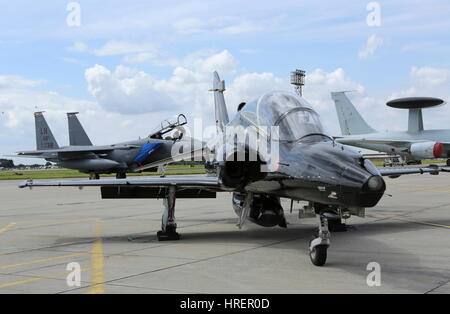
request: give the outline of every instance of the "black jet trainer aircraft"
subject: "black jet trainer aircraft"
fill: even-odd
[[[239,217],[238,226],[242,226],[246,220],[265,227],[287,226],[280,198],[308,201],[310,205],[305,207],[303,214],[320,216],[319,230],[309,247],[312,264],[322,266],[326,263],[331,231],[340,229],[344,226],[341,221],[355,215],[363,217],[366,208],[375,207],[385,192],[386,187],[383,176],[397,177],[401,175],[429,173],[435,175],[450,169],[437,167],[378,170],[370,160],[366,160],[353,149],[337,143],[325,132],[318,115],[306,100],[291,92],[269,92],[254,102],[240,105],[234,119],[229,120],[223,94],[226,86],[215,72],[213,89],[216,109],[217,138],[202,149],[208,171],[215,174],[208,176],[97,180],[40,182],[28,181],[22,183],[19,187],[52,186],[101,186],[102,198],[164,198],[162,229],[158,234],[158,240],[179,240],[175,216],[175,198],[214,198],[217,192],[233,192],[232,206]],[[271,143],[269,149],[256,149],[263,143]],[[239,142],[240,132],[246,132],[245,140]],[[158,164],[151,164],[147,167],[153,167]]]

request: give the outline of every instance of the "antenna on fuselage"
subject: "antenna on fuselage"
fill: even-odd
[[[296,71],[292,72],[291,73],[291,83],[294,87],[296,92],[299,96],[302,96],[302,90],[305,83],[306,72],[302,70],[297,69]]]

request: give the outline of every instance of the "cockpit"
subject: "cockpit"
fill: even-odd
[[[159,126],[149,135],[149,138],[158,139],[163,139],[163,136],[170,132],[187,124],[187,120],[185,116],[186,115],[180,114],[179,115],[168,119],[163,120]]]
[[[248,104],[241,108],[241,117],[249,123],[259,128],[269,129],[273,126],[278,126],[279,137],[279,141],[295,142],[315,135],[328,138],[321,123],[319,115],[313,110],[311,105],[303,98],[293,93],[287,92],[272,92],[264,95],[257,101]]]

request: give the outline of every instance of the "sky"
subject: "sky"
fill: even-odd
[[[208,90],[212,87],[212,72],[216,70],[227,83],[226,99],[231,116],[239,103],[251,101],[272,90],[293,90],[288,81],[290,72],[298,68],[306,70],[307,76],[304,96],[321,115],[325,126],[334,135],[341,134],[330,91],[352,90],[350,97],[370,125],[377,130],[404,130],[407,126],[407,111],[385,107],[386,101],[396,98],[411,96],[434,96],[450,101],[450,2],[443,0],[418,1],[414,0],[364,1],[358,0],[312,1],[292,0],[270,1],[261,0],[193,1],[151,1],[81,0],[74,2],[57,0],[47,1],[0,1],[0,155],[10,155],[17,151],[35,149],[33,111],[44,111],[48,122],[60,146],[68,145],[66,112],[80,111],[79,118],[94,144],[110,144],[146,136],[164,119],[184,112],[190,121],[201,118],[205,126],[213,124],[213,96]],[[450,110],[448,105],[424,111],[425,128],[449,128]]]

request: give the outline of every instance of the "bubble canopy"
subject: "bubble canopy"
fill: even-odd
[[[311,105],[303,98],[293,93],[287,92],[278,91],[265,94],[258,100],[248,104],[241,110],[241,116],[245,118],[250,123],[258,127],[263,127],[269,130],[271,126],[279,126],[279,137],[280,141],[287,141],[292,142],[300,140],[313,135],[320,135],[328,137],[325,132],[320,120],[320,116],[313,110]]]

